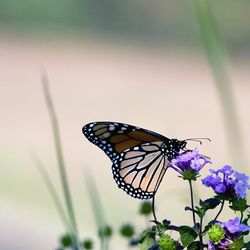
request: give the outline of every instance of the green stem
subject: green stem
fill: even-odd
[[[233,161],[239,165],[246,162],[245,154],[243,151],[243,145],[240,131],[240,127],[238,123],[238,116],[232,89],[232,85],[228,75],[224,61],[224,55],[222,45],[217,27],[213,13],[211,7],[211,0],[193,0],[193,4],[197,18],[198,23],[203,41],[208,61],[214,77],[219,96],[219,100],[221,101],[222,112],[224,116],[224,121],[227,134],[229,148]]]
[[[240,221],[241,224],[243,220],[243,215],[244,215],[242,211],[240,211],[241,216]]]
[[[214,223],[216,221],[223,209],[225,202],[225,200],[223,200],[221,204],[220,210],[218,212],[216,216],[213,221]]]
[[[103,249],[108,250],[109,248],[109,238],[105,238],[105,248]]]
[[[94,215],[96,221],[97,229],[98,227],[101,232],[106,225],[107,225],[105,217],[104,212],[97,188],[94,180],[90,172],[84,172],[85,184],[86,182],[88,192],[90,199]],[[100,248],[101,250],[105,250],[106,248],[106,242],[107,240],[105,236],[103,236],[103,233],[100,233]]]
[[[152,211],[154,219],[156,222],[158,221],[156,216],[155,209],[155,195],[154,193],[152,200]]]
[[[60,217],[66,229],[70,232],[72,232],[72,228],[65,213],[64,209],[58,194],[46,170],[46,169],[43,164],[38,157],[34,154],[32,154],[32,157],[43,179],[54,203]]]
[[[48,85],[48,80],[46,74],[42,74],[42,78],[44,93],[45,98],[49,113],[54,137],[56,154],[58,163],[61,182],[65,201],[69,218],[73,229],[76,236],[77,238],[78,232],[75,216],[74,211],[74,210],[67,178],[66,170],[64,162],[62,150],[61,146],[61,142],[58,123],[56,114],[52,100],[49,90]]]
[[[202,228],[203,226],[203,217],[200,217],[200,223],[199,232],[199,236],[201,247],[202,250],[204,249],[203,244]]]
[[[193,194],[192,181],[190,180],[188,180],[189,184],[190,191],[191,201],[192,213],[194,226],[196,226],[196,222],[194,208],[194,201]]]

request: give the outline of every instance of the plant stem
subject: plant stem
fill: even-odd
[[[88,192],[90,199],[93,211],[97,226],[100,229],[98,230],[103,230],[103,228],[107,225],[106,220],[104,214],[104,210],[102,206],[98,191],[94,180],[90,172],[84,172],[84,176],[87,187]],[[100,246],[101,250],[103,250],[107,249],[106,246],[107,245],[106,242],[107,239],[104,237],[102,233],[101,233],[99,237],[100,237]]]
[[[228,75],[224,61],[224,53],[219,33],[217,26],[211,7],[211,1],[207,0],[193,0],[193,4],[194,8],[204,45],[208,61],[214,77],[219,97],[219,100],[221,103],[222,112],[224,116],[224,120],[227,136],[230,153],[234,162],[240,165],[246,162],[246,158],[245,153],[243,150],[243,146],[239,123],[238,122],[238,116],[237,112],[234,98],[233,94],[232,85]]]
[[[60,217],[65,227],[68,231],[72,233],[73,230],[72,229],[71,224],[70,224],[66,215],[62,204],[58,194],[46,170],[46,169],[43,164],[40,160],[36,155],[32,154],[32,157],[43,179],[54,203]]]
[[[105,248],[103,249],[108,250],[109,248],[109,238],[105,238]]]
[[[216,216],[213,221],[214,223],[216,221],[223,209],[225,202],[225,200],[223,200],[221,204],[220,210],[218,212]]]
[[[55,147],[57,158],[59,169],[60,176],[63,192],[68,214],[71,224],[72,227],[77,238],[78,232],[74,210],[67,178],[66,170],[64,160],[61,146],[61,142],[58,123],[56,114],[52,100],[49,90],[48,83],[48,79],[45,73],[44,75],[43,73],[42,78],[44,94],[49,113],[54,137]]]
[[[203,240],[202,231],[203,221],[203,217],[200,217],[200,221],[199,232],[199,236],[201,247],[202,250],[204,249],[203,246]]]
[[[193,196],[192,181],[190,180],[188,180],[189,184],[190,191],[191,201],[192,213],[194,226],[196,226],[196,222],[194,208],[194,200]]]
[[[155,209],[155,195],[154,193],[152,200],[152,211],[154,219],[156,222],[158,221],[156,216]]]
[[[241,217],[240,219],[240,223],[242,223],[243,217],[243,213],[244,212],[240,211]]]

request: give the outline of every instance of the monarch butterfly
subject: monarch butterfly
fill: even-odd
[[[93,122],[85,125],[82,129],[83,133],[89,141],[93,143],[103,150],[111,160],[113,164],[112,167],[113,176],[119,188],[123,189],[126,193],[135,198],[142,199],[148,199],[153,197],[157,190],[161,182],[169,164],[172,159],[176,158],[180,151],[185,149],[186,144],[186,140],[170,139],[164,136],[154,132],[138,127],[122,123],[112,122]]]

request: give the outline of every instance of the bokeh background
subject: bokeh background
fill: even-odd
[[[83,174],[84,170],[91,171],[97,185],[106,217],[111,225],[115,228],[126,222],[137,222],[139,230],[145,225],[138,218],[138,200],[134,200],[118,189],[112,177],[109,159],[96,147],[88,142],[81,133],[81,126],[91,121],[105,120],[125,122],[150,129],[172,138],[208,137],[212,139],[212,143],[204,142],[200,149],[205,154],[211,157],[215,165],[232,164],[233,160],[229,148],[227,130],[220,98],[211,70],[207,61],[194,10],[191,1],[107,0],[36,1],[0,0],[0,114],[1,118],[0,163],[1,167],[0,182],[0,250],[35,250],[54,249],[57,245],[57,239],[64,229],[44,183],[31,157],[31,152],[35,152],[43,162],[60,194],[61,192],[52,132],[41,84],[41,70],[46,69],[50,82],[50,88],[58,116],[65,160],[78,222],[82,237],[96,237],[96,227]],[[233,166],[240,171],[248,171],[250,140],[250,100],[250,34],[249,23],[250,1],[221,0],[211,1],[213,10],[225,51],[225,63],[231,80],[242,140],[242,149],[245,153],[244,163]],[[183,210],[183,206],[189,204],[188,187],[173,173],[168,172],[162,182],[157,199],[157,210],[160,217],[169,219],[178,224],[192,221]],[[113,243],[112,249],[123,249],[118,237]],[[207,189],[198,186],[197,193],[203,197],[207,195]],[[199,146],[191,143],[190,148]]]

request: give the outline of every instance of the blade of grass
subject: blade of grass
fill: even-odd
[[[62,222],[67,230],[70,232],[72,232],[72,228],[70,223],[69,222],[63,207],[62,203],[56,190],[46,170],[46,169],[40,159],[39,159],[33,152],[31,156],[40,173],[43,180],[50,194],[55,206],[62,221]]]
[[[89,172],[84,171],[84,177],[91,202],[92,207],[97,226],[99,229],[99,230],[103,229],[106,225],[106,221],[105,219],[104,212],[100,199],[99,194],[97,190],[96,185],[92,176]],[[101,245],[101,249],[107,249],[108,243],[104,241],[108,241],[108,239],[106,239],[101,235],[100,234]]]
[[[50,93],[48,84],[49,85],[47,76],[44,72],[42,75],[42,79],[44,94],[49,113],[52,126],[56,152],[61,182],[64,196],[65,203],[70,222],[76,236],[77,238],[78,232],[77,225],[71,196],[68,181],[62,150],[61,146],[61,142],[58,123],[56,114]]]
[[[203,41],[208,61],[214,77],[224,117],[225,127],[226,129],[229,147],[230,152],[233,162],[239,166],[244,166],[246,163],[246,158],[242,141],[240,130],[240,126],[238,122],[238,116],[235,102],[233,94],[231,81],[230,81],[224,60],[224,49],[220,40],[219,32],[217,26],[211,7],[211,4],[209,0],[193,0],[193,4],[195,11],[200,31]]]

